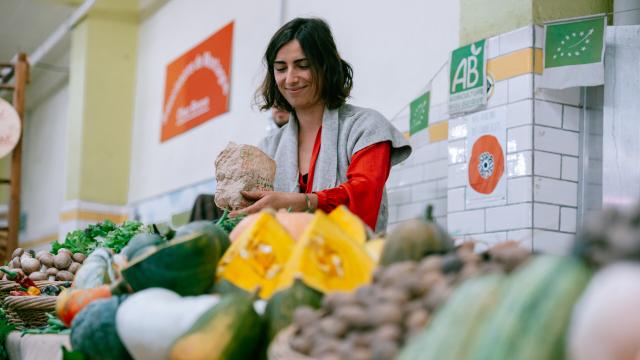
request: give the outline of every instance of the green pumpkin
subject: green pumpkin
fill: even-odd
[[[446,231],[439,226],[434,220],[432,216],[433,207],[430,204],[427,208],[425,219],[414,219],[403,222],[397,226],[388,234],[379,262],[380,265],[385,266],[396,262],[409,261],[419,261],[426,256],[434,254],[443,254],[453,249],[454,245],[453,240]]]
[[[169,359],[173,360],[192,359],[249,359],[256,358],[256,354],[263,338],[264,322],[256,312],[253,305],[253,295],[230,294],[222,297],[220,302],[203,314],[190,330],[175,341],[171,347]]]
[[[116,328],[116,316],[117,310],[124,297],[115,297],[107,298],[94,301],[88,305],[74,318],[71,329],[70,340],[73,350],[82,353],[86,359],[107,360],[131,359],[131,357],[122,343],[118,335]]]
[[[121,271],[123,277],[127,284],[135,291],[153,287],[162,287],[173,291],[183,296],[198,295],[209,292],[214,283],[217,265],[222,253],[223,239],[206,233],[198,233],[177,237],[162,245],[156,246],[148,253],[137,257]]]
[[[230,241],[228,236],[226,232],[217,225],[209,221],[203,221],[195,221],[184,225],[180,227],[176,230],[175,237],[185,236],[186,235],[197,232],[205,233],[219,240],[223,254],[230,245]]]
[[[297,307],[308,306],[316,309],[321,307],[323,297],[322,293],[309,287],[301,279],[296,278],[292,286],[288,288],[275,293],[268,301],[265,313],[268,329],[267,334],[270,342],[277,334],[277,333],[289,325],[293,322],[293,315]]]
[[[157,234],[151,233],[140,233],[135,235],[123,249],[121,253],[129,260],[132,260],[138,256],[143,254],[148,251],[151,251],[155,246],[160,245],[166,243],[166,239],[161,236]]]

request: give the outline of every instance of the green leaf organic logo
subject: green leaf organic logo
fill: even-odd
[[[604,35],[604,22],[603,18],[592,18],[590,19],[547,25],[545,41],[545,67],[549,68],[561,66],[596,63],[601,61]]]

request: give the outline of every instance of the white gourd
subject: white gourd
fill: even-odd
[[[122,303],[118,309],[116,316],[116,324],[118,335],[133,358],[137,360],[149,360],[166,359],[175,340],[188,331],[203,313],[218,303],[220,297],[216,295],[204,295],[188,297],[183,297],[169,290],[161,288],[151,288],[133,294]]]
[[[593,278],[574,309],[569,334],[568,350],[571,359],[578,360],[628,359],[640,359],[640,312],[637,307],[640,302],[640,264],[636,263],[625,262],[611,265],[598,272]]]

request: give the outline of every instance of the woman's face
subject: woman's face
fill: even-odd
[[[317,90],[318,86],[314,80],[310,64],[305,55],[298,41],[294,39],[280,48],[276,55],[274,63],[274,73],[275,79],[278,89],[292,107],[297,110],[301,110],[307,108],[312,107],[321,103]]]

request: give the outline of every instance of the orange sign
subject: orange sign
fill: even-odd
[[[484,135],[477,139],[473,145],[468,170],[469,180],[469,185],[478,192],[484,194],[492,194],[504,172],[504,158],[502,148],[497,138],[491,135]]]
[[[229,107],[230,77],[233,30],[233,21],[219,31],[178,58],[167,66],[161,135],[162,142],[187,131],[228,111]]]

